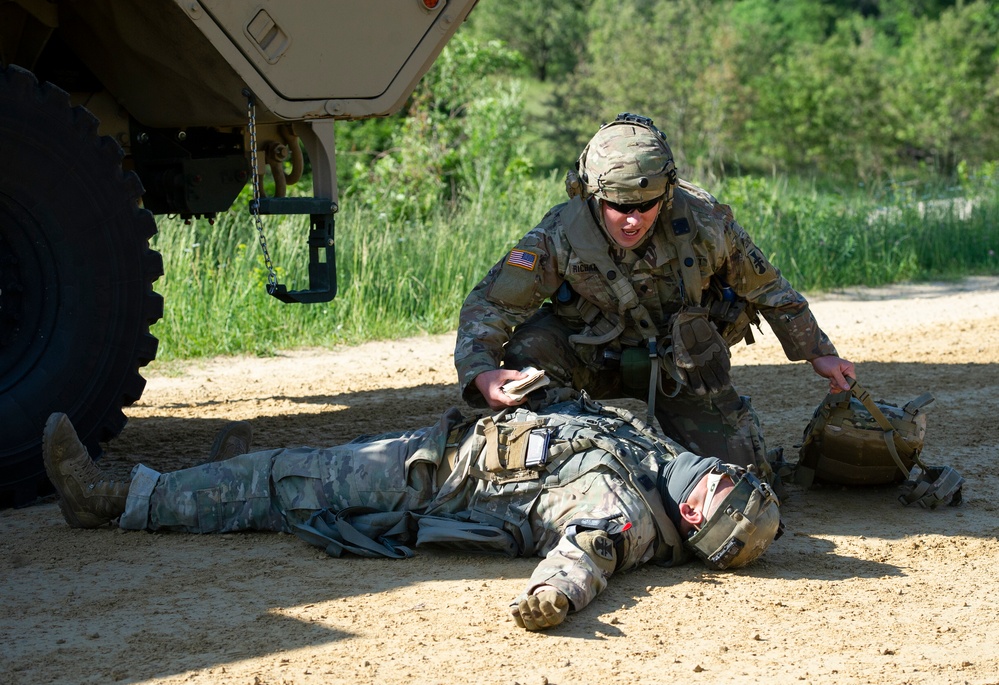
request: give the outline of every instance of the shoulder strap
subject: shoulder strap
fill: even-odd
[[[863,404],[885,433],[885,440],[888,450],[896,464],[907,477],[910,471],[903,463],[898,453],[900,451],[912,461],[925,470],[925,467],[919,459],[917,450],[911,446],[899,435],[890,421],[878,407],[867,390],[860,386],[854,378],[848,378],[852,395]]]
[[[909,446],[898,434],[871,398],[869,392],[859,386],[855,379],[847,377],[852,393],[869,411],[885,432],[885,441],[891,455],[907,478],[900,488],[901,492],[897,499],[904,505],[916,503],[923,507],[932,509],[943,503],[955,506],[961,503],[964,480],[956,470],[947,466],[928,467],[919,457],[918,450]],[[932,395],[925,393],[906,405],[905,412],[913,416],[918,409],[933,400]],[[906,454],[915,465],[911,470],[905,469],[896,451],[896,446]]]
[[[689,217],[689,210],[687,201],[682,193],[674,193],[673,203],[670,209],[670,226],[672,230],[671,240],[676,248],[679,261],[680,286],[683,299],[688,306],[700,306],[704,284],[692,244],[696,231],[696,225]]]

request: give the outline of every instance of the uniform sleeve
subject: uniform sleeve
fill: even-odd
[[[581,610],[606,588],[608,580],[616,571],[635,568],[653,559],[660,542],[654,517],[642,495],[619,476],[603,469],[591,471],[540,496],[535,505],[535,524],[543,527],[534,530],[539,555],[546,554],[534,571],[524,591],[514,602],[518,603],[543,584],[552,586],[568,597],[573,611]]]
[[[485,278],[471,291],[461,308],[454,357],[462,397],[474,406],[484,406],[483,400],[472,382],[479,373],[499,368],[504,348],[514,328],[531,316],[558,287],[562,279],[558,269],[551,240],[545,227],[551,223],[546,221],[529,233],[489,271]]]
[[[728,219],[725,230],[727,255],[721,276],[734,291],[756,307],[769,324],[778,338],[788,359],[792,361],[808,360],[827,355],[837,355],[836,349],[819,326],[809,307],[808,303],[767,259],[745,230],[736,222],[728,209]]]
[[[570,611],[578,611],[585,607],[601,592],[606,588],[608,579],[613,573],[617,564],[616,552],[613,544],[605,533],[594,531],[587,531],[577,535],[563,535],[559,542],[536,567],[525,590],[510,605],[515,606],[542,585],[552,586],[567,596],[570,602]]]

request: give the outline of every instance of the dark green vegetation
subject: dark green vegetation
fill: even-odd
[[[569,0],[559,3],[483,0],[398,116],[337,125],[341,210],[337,225],[340,294],[330,305],[285,306],[266,296],[256,236],[242,200],[214,227],[163,222],[154,244],[166,258],[166,276],[156,286],[170,304],[165,320],[156,326],[161,359],[320,345],[452,330],[464,295],[492,263],[562,197],[563,174],[598,125],[624,110],[650,115],[669,136],[682,176],[704,186],[735,208],[736,216],[795,285],[805,290],[999,272],[999,6],[982,0],[961,3],[930,0],[723,0],[719,1]],[[306,265],[301,225],[268,223],[268,239],[275,261],[292,284],[302,285]]]

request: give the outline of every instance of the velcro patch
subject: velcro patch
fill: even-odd
[[[533,252],[517,249],[512,249],[505,263],[509,265],[525,269],[529,271],[533,271],[538,260],[538,254]]]
[[[748,255],[753,265],[754,270],[760,275],[764,275],[767,271],[768,267],[767,263],[763,256],[762,252],[754,246],[749,252]]]
[[[609,538],[605,536],[594,537],[593,544],[593,550],[595,554],[605,559],[611,560],[615,558],[615,552],[613,544]]]
[[[617,554],[612,540],[604,531],[588,530],[576,535],[575,541],[580,550],[587,554],[594,563],[608,576],[616,570],[617,562]]]

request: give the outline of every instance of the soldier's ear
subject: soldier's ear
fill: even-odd
[[[679,504],[679,511],[682,519],[691,525],[692,528],[697,528],[704,524],[704,517],[701,512],[696,509],[686,501]]]

